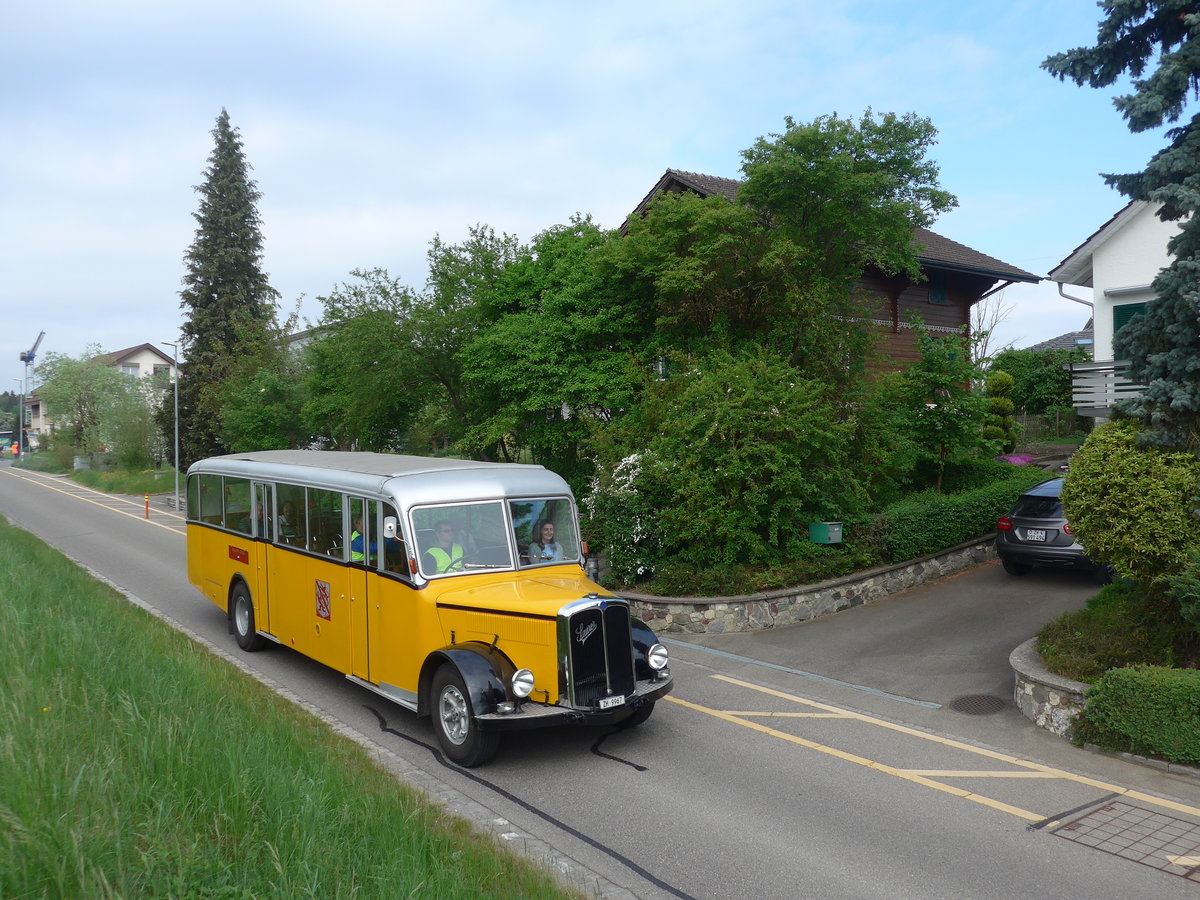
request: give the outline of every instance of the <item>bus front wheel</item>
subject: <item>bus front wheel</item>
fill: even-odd
[[[240,581],[234,588],[231,595],[229,613],[235,636],[239,647],[243,650],[249,652],[260,650],[265,644],[265,640],[256,630],[253,604],[248,589]]]
[[[480,765],[493,758],[498,748],[498,734],[485,732],[481,730],[472,710],[467,690],[461,675],[453,665],[443,664],[435,674],[431,686],[433,726],[439,743],[445,754],[456,763],[468,768]]]

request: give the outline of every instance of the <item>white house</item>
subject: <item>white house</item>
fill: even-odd
[[[1155,299],[1151,284],[1160,271],[1171,263],[1166,244],[1180,229],[1179,222],[1164,222],[1156,216],[1157,205],[1143,201],[1132,201],[1110,219],[1053,269],[1047,278],[1059,284],[1059,291],[1064,297],[1088,303],[1093,309],[1093,362],[1072,365],[1073,401],[1080,415],[1107,416],[1116,400],[1139,392],[1139,387],[1123,378],[1124,361],[1114,360],[1113,337],[1117,330]]]
[[[173,381],[178,375],[174,358],[148,343],[105,354],[102,358],[106,360],[108,365],[132,377],[145,378],[164,373]],[[28,434],[34,438],[31,446],[37,446],[36,438],[49,434],[51,430],[50,416],[35,389],[25,399]]]

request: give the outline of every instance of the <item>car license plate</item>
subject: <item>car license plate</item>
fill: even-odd
[[[1038,529],[1026,529],[1025,534],[1026,541],[1045,542],[1046,540],[1046,530]]]
[[[623,705],[625,702],[625,697],[620,695],[603,698],[599,701],[599,709],[607,709]]]

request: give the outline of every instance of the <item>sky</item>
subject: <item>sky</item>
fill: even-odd
[[[1162,131],[1132,135],[1111,103],[1116,92],[1062,83],[1039,68],[1049,54],[1094,43],[1100,12],[1094,0],[612,0],[599,4],[558,0],[153,0],[8,4],[0,37],[0,390],[17,390],[25,368],[18,358],[45,331],[37,359],[178,340],[184,254],[194,238],[199,195],[219,113],[228,110],[262,197],[263,267],[280,296],[281,317],[298,310],[301,328],[320,319],[320,301],[358,269],[381,268],[415,289],[424,286],[429,241],[459,242],[478,223],[526,241],[578,213],[615,229],[668,168],[740,178],[741,153],[759,137],[781,132],[787,115],[802,123],[828,113],[857,117],[867,110],[927,116],[939,132],[929,156],[960,205],[932,224],[935,232],[1043,277],[1126,203],[1100,176],[1139,170],[1166,141]],[[1024,347],[1082,327],[1091,312],[1047,283],[1005,289],[1007,315],[995,329],[991,345]]]

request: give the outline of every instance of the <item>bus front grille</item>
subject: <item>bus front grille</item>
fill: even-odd
[[[607,698],[624,697],[634,692],[635,679],[628,603],[620,599],[591,597],[568,605],[559,614],[559,645],[562,664],[563,695],[571,707],[585,709],[603,707]]]

